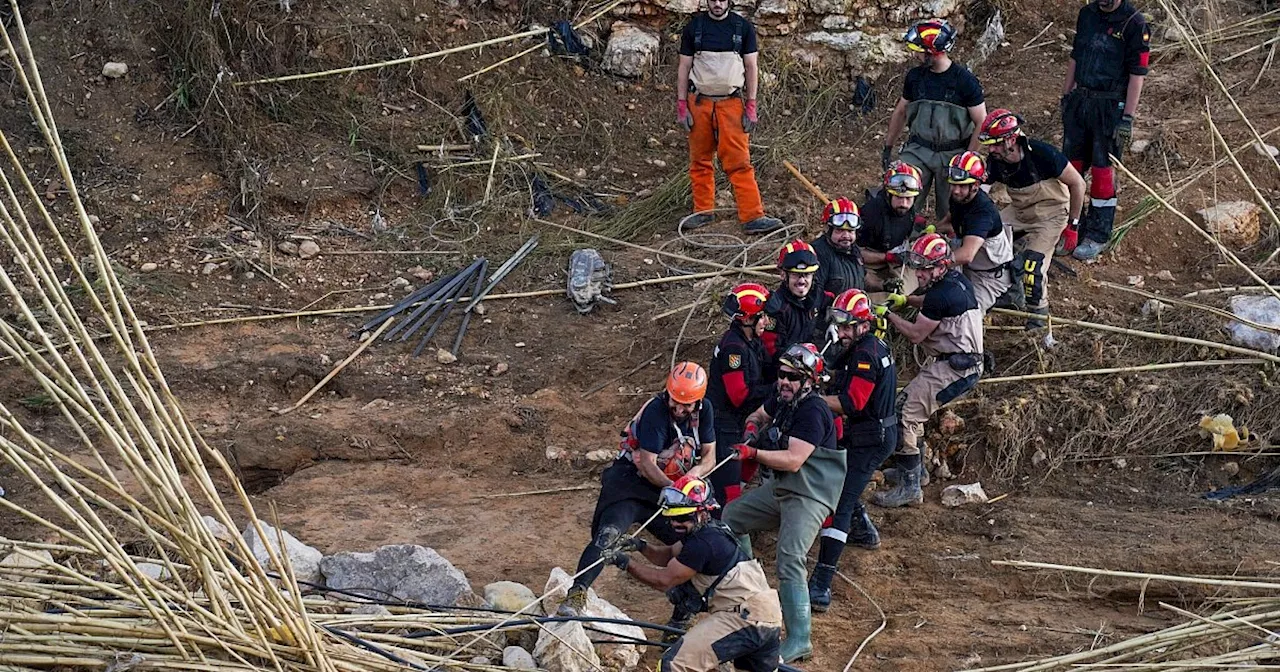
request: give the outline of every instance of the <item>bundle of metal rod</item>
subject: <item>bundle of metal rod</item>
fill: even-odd
[[[401,341],[406,340],[415,331],[427,320],[431,318],[446,301],[456,295],[458,291],[483,263],[484,259],[477,259],[464,269],[447,277],[442,285],[430,296],[420,302],[408,315],[402,322],[391,329],[384,335],[383,340],[388,341],[404,332]],[[404,310],[411,308],[414,304],[408,304],[399,309],[393,308],[393,315]]]
[[[501,280],[517,266],[538,246],[539,235],[535,235],[527,241],[490,276],[489,283],[480,292],[473,292],[472,298],[465,308],[465,312],[469,314],[495,287]]]
[[[458,285],[443,302],[444,309],[440,315],[432,324],[413,352],[414,356],[420,355],[427,343],[447,318],[454,308],[466,285],[465,281]],[[487,269],[487,260],[480,258],[478,270],[474,272],[466,274],[464,280],[470,280],[474,278],[477,288]],[[407,340],[421,323],[409,330],[402,336],[401,340]],[[425,319],[421,321],[425,323]]]

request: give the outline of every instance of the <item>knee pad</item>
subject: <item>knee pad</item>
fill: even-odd
[[[1092,180],[1090,188],[1090,195],[1095,201],[1102,200],[1114,199],[1115,195],[1114,169],[1110,167],[1101,167],[1095,166],[1090,169]],[[1095,202],[1095,206],[1099,205]]]
[[[607,548],[613,545],[621,535],[623,531],[612,525],[608,525],[600,530],[593,541],[594,545],[601,549]]]
[[[1029,306],[1038,305],[1044,294],[1043,279],[1043,265],[1046,261],[1045,256],[1041,253],[1030,250],[1026,250],[1023,254],[1022,276],[1023,292]]]

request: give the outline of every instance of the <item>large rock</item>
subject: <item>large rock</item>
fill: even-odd
[[[639,627],[621,624],[595,623],[593,628],[624,638],[619,639],[599,633],[593,635],[597,641],[613,640],[614,643],[599,644],[599,653],[607,668],[621,672],[627,672],[636,668],[640,661],[641,653],[634,644],[625,643],[629,640],[644,639],[644,632]],[[595,590],[589,588],[587,602],[582,613],[590,617],[624,620],[631,620],[628,615],[596,594]],[[562,602],[567,593],[567,588],[572,582],[569,574],[560,567],[554,567],[551,572],[544,591],[549,594],[543,605],[551,613],[550,605]]]
[[[533,653],[535,659],[540,667],[550,672],[589,672],[599,669],[601,662],[581,622],[558,622],[543,626]]]
[[[1257,242],[1260,233],[1259,208],[1255,203],[1241,201],[1224,202],[1198,211],[1207,231],[1217,236],[1225,244],[1238,247],[1245,247]]]
[[[857,49],[862,41],[864,34],[860,31],[839,32],[815,31],[805,35],[806,40],[839,51],[847,52]]]
[[[537,601],[537,597],[532,590],[522,584],[509,581],[499,581],[485,586],[483,591],[485,602],[493,608],[511,612],[518,612],[528,605]],[[534,615],[542,615],[541,605],[536,605],[522,613],[530,613]]]
[[[278,535],[277,530],[265,522],[258,520],[267,539],[265,543],[258,535],[252,523],[248,524],[243,533],[245,541],[254,557],[269,572],[277,571],[268,554],[268,546],[278,554],[280,550],[278,538],[283,537],[285,552],[297,580],[320,584],[323,580],[320,569],[320,565],[323,554],[318,550],[303,543],[286,531],[280,530]]]
[[[1276,327],[1280,327],[1280,301],[1273,296],[1267,295],[1258,296],[1236,295],[1229,299],[1229,309],[1235,316],[1260,324]],[[1259,350],[1275,352],[1280,348],[1280,336],[1273,332],[1261,330],[1238,322],[1233,321],[1228,323],[1227,327],[1231,340],[1236,344]]]
[[[375,599],[385,599],[389,595],[397,599],[416,603],[447,606],[453,606],[460,597],[471,593],[470,583],[464,574],[433,549],[415,545],[387,545],[371,553],[346,552],[324,558],[320,565],[328,587],[347,590]]]
[[[822,15],[840,15],[848,13],[852,4],[851,0],[809,0],[808,4],[811,13]]]
[[[503,651],[502,666],[518,670],[535,670],[537,667],[533,657],[530,653],[521,647],[517,646],[508,646]]]
[[[603,69],[614,74],[627,77],[640,77],[653,64],[659,44],[658,36],[633,24],[619,21],[613,25],[605,50],[602,63]]]
[[[785,17],[793,14],[793,9],[789,0],[760,0],[757,6],[755,16],[758,18]]]
[[[19,582],[37,582],[41,579],[37,576],[28,576],[29,573],[47,574],[49,570],[45,568],[47,563],[53,563],[52,554],[46,550],[27,550],[35,558],[15,551],[0,560],[0,578],[10,581]],[[4,572],[5,569],[22,571]]]
[[[668,11],[679,14],[691,14],[696,13],[699,9],[699,0],[653,0],[657,5]]]
[[[950,508],[971,504],[983,504],[989,500],[980,483],[972,484],[947,486],[943,491],[941,497],[943,506]]]
[[[224,525],[213,517],[207,515],[202,517],[202,522],[216,540],[228,546],[233,546],[235,542],[234,534]]]

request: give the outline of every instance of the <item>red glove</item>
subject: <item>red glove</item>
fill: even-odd
[[[1077,246],[1078,242],[1078,231],[1076,227],[1068,226],[1063,232],[1060,239],[1057,251],[1060,256],[1071,254]]]
[[[732,447],[735,452],[735,460],[742,461],[754,460],[758,453],[757,449],[745,444],[738,444]]]
[[[745,431],[743,441],[744,444],[750,444],[755,442],[759,437],[760,430],[758,425],[753,422],[747,422],[745,426]]]
[[[693,121],[688,106],[687,100],[683,100],[677,99],[677,122],[681,125],[685,127],[687,131],[691,131],[693,126]]]
[[[745,132],[749,133],[753,132],[755,127],[758,122],[757,100],[747,100],[745,103],[743,117],[743,127]]]

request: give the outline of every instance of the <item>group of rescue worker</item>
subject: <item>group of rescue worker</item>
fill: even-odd
[[[1117,206],[1111,163],[1127,142],[1147,66],[1149,33],[1141,14],[1126,0],[1094,0],[1080,11],[1061,104],[1065,133],[1063,150],[1027,136],[1022,117],[1005,108],[987,112],[982,87],[974,75],[948,57],[958,35],[945,20],[927,20],[911,26],[903,39],[921,63],[907,74],[882,148],[883,177],[861,206],[843,197],[826,204],[822,216],[826,232],[811,243],[797,238],[783,246],[776,261],[781,282],[772,289],[752,281],[735,286],[722,302],[729,326],[711,353],[709,367],[682,361],[670,371],[664,390],[643,405],[623,430],[618,458],[604,471],[588,543],[560,612],[576,616],[586,604],[588,588],[608,563],[666,594],[674,605],[669,625],[686,633],[672,641],[659,663],[659,672],[708,672],[727,662],[745,670],[770,672],[811,654],[811,614],[832,604],[832,583],[846,545],[874,551],[881,538],[861,500],[875,470],[882,470],[886,483],[869,500],[886,509],[920,504],[929,473],[922,457],[924,426],[932,415],[972,390],[990,365],[983,347],[983,315],[995,305],[1011,305],[1031,313],[1027,329],[1040,328],[1048,311],[1047,272],[1055,252],[1088,261],[1108,244]],[[729,10],[728,0],[708,0],[708,11],[696,15],[681,35],[677,119],[689,130],[694,214],[684,220],[686,229],[712,222],[715,156],[733,184],[739,220],[750,234],[776,230],[782,223],[765,215],[748,153],[748,136],[757,122],[757,36],[750,22]],[[925,355],[918,372],[901,391],[888,339],[894,331]],[[776,591],[751,553],[751,534],[776,529]],[[986,191],[995,183],[1004,184],[1012,204],[1000,210]],[[932,187],[936,219],[932,225],[922,214]],[[638,524],[661,543],[649,543],[629,531]],[[819,547],[812,576],[805,565],[815,540]],[[894,146],[905,129],[907,136],[894,161]],[[1085,162],[1091,182],[1086,210]]]

